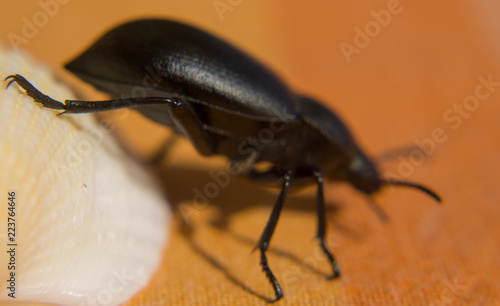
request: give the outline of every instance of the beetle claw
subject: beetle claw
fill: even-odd
[[[15,77],[12,75],[10,75],[8,76],[3,80],[7,82],[8,80],[7,86],[6,84],[6,89],[10,88],[8,87],[16,80],[12,79]]]
[[[66,105],[59,101],[53,99],[46,95],[42,93],[28,81],[22,76],[18,74],[13,74],[15,75],[10,75],[5,78],[4,81],[8,81],[6,88],[7,88],[13,83],[18,84],[21,88],[25,90],[26,94],[34,100],[34,102],[40,103],[44,107],[54,109],[65,109]]]

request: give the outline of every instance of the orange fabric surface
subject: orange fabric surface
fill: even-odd
[[[494,1],[394,1],[349,2],[341,1],[274,1],[268,2],[236,1],[112,1],[69,1],[31,38],[21,45],[38,59],[59,68],[109,28],[126,20],[147,16],[173,18],[193,24],[225,38],[271,67],[294,89],[314,96],[339,113],[364,149],[377,160],[382,174],[394,174],[424,184],[439,192],[444,201],[441,207],[421,193],[405,188],[385,188],[374,197],[389,215],[390,221],[383,225],[368,207],[364,197],[345,184],[327,183],[325,193],[328,209],[328,246],[337,257],[343,274],[339,280],[325,281],[329,267],[314,238],[316,225],[314,189],[288,197],[268,254],[270,265],[282,286],[285,297],[278,305],[500,305],[500,216],[498,178],[500,171],[500,143],[497,135],[500,128],[500,91],[495,82],[500,82],[500,5]],[[278,193],[238,177],[231,177],[227,187],[221,187],[205,206],[193,203],[197,190],[203,190],[225,166],[223,158],[200,158],[186,141],[179,140],[165,158],[159,172],[176,216],[169,245],[164,254],[163,263],[148,286],[126,305],[265,305],[263,298],[273,298],[272,288],[260,270],[258,252],[251,253],[265,225]],[[154,151],[169,133],[135,115],[122,121],[112,114],[120,127],[117,134],[136,155],[143,157]],[[0,42],[9,47],[8,33],[19,32],[23,25],[22,17],[30,18],[41,8],[37,0],[8,4],[1,14]],[[423,164],[408,150],[387,161],[375,158],[388,150],[405,148],[421,143],[430,151]],[[223,2],[231,8],[220,15],[214,7]],[[187,226],[182,211],[189,214]]]

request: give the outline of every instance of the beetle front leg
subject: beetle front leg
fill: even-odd
[[[323,188],[323,180],[324,182],[323,174],[318,169],[313,173],[317,183],[317,206],[318,224],[316,237],[318,238],[320,247],[326,256],[332,267],[332,274],[330,278],[335,278],[340,276],[340,269],[337,262],[334,257],[327,248],[324,241],[326,233],[326,217],[324,197]]]
[[[289,188],[292,176],[291,171],[287,171],[284,177],[283,187],[275,204],[272,210],[270,217],[266,226],[263,232],[255,249],[260,249],[261,255],[260,265],[262,266],[262,271],[265,272],[266,276],[270,282],[273,287],[275,294],[275,299],[268,302],[274,303],[283,297],[282,290],[276,278],[272,272],[268,264],[267,259],[265,252],[268,250],[269,244],[279,219],[280,214]]]

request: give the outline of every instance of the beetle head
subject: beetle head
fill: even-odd
[[[416,183],[391,179],[382,179],[373,163],[363,154],[359,152],[351,161],[348,172],[347,179],[355,188],[367,194],[370,194],[379,190],[382,185],[403,186],[419,190],[430,196],[439,203],[442,199],[435,192],[424,186]]]
[[[382,179],[373,163],[364,155],[360,152],[351,160],[348,171],[347,177],[347,181],[351,183],[355,188],[367,194],[370,194],[379,190],[382,185],[400,186],[413,188],[421,191],[432,197],[439,203],[441,200],[437,194],[428,188],[422,185],[416,183],[391,179]]]
[[[367,194],[370,194],[379,190],[382,183],[378,172],[373,163],[363,154],[359,152],[353,159],[352,158],[347,171],[347,181],[351,184],[357,189]]]

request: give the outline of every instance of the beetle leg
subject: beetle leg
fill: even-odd
[[[340,276],[340,269],[337,262],[334,257],[327,248],[324,240],[326,232],[326,220],[325,205],[323,191],[323,182],[324,180],[322,172],[317,170],[313,172],[317,183],[317,206],[318,224],[316,237],[318,238],[320,247],[328,259],[332,267],[332,274],[330,278],[334,278]]]
[[[203,124],[198,117],[187,104],[180,100],[176,100],[175,103],[171,103],[167,104],[169,111],[171,117],[177,126],[183,130],[183,134],[187,137],[195,148],[203,155],[209,155],[213,154],[213,144],[207,131],[204,129]]]
[[[124,108],[149,105],[164,104],[169,104],[182,103],[175,99],[160,97],[145,97],[114,99],[110,100],[96,101],[65,100],[64,103],[53,99],[41,92],[22,76],[18,74],[6,76],[5,81],[8,81],[7,88],[14,82],[26,91],[26,94],[32,98],[35,102],[40,103],[45,107],[54,109],[65,110],[60,115],[66,113],[88,113],[113,110]]]
[[[282,290],[276,278],[272,272],[268,264],[267,259],[265,252],[267,251],[271,239],[279,219],[283,204],[289,188],[292,176],[291,171],[287,171],[283,178],[284,180],[282,189],[276,202],[272,210],[270,217],[266,226],[261,236],[257,245],[254,250],[258,248],[261,253],[260,265],[262,266],[262,271],[265,272],[266,276],[273,287],[275,295],[275,299],[272,300],[271,303],[278,301],[283,295]]]
[[[26,94],[32,98],[36,102],[41,103],[44,107],[54,109],[65,110],[58,115],[66,113],[88,113],[113,110],[124,108],[152,105],[166,105],[172,118],[179,127],[184,130],[185,136],[190,139],[194,147],[203,155],[209,155],[213,153],[211,139],[207,133],[203,128],[203,124],[189,106],[179,99],[160,97],[141,97],[117,99],[98,101],[89,101],[67,100],[63,103],[43,94],[20,74],[6,76],[5,81],[8,81],[7,88],[14,82],[26,91]]]

